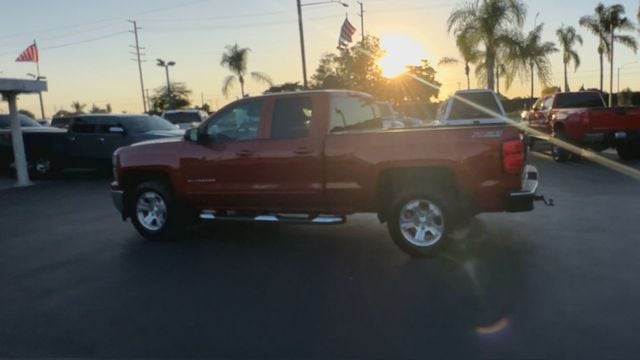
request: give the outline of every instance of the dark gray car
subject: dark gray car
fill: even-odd
[[[30,169],[33,175],[41,177],[50,176],[53,172],[67,168],[77,168],[110,169],[113,151],[121,147],[148,140],[183,136],[184,132],[166,120],[156,116],[140,115],[78,115],[70,118],[67,131],[51,128],[43,128],[44,131],[24,134],[25,146]],[[1,158],[8,159],[9,164],[5,163],[0,166],[8,166],[12,161],[12,151],[9,137],[0,141],[2,145],[0,153],[9,153]]]

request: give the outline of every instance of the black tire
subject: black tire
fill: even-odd
[[[454,212],[451,207],[452,202],[449,197],[440,192],[429,190],[417,190],[401,193],[393,199],[388,221],[388,229],[392,239],[397,246],[403,251],[409,255],[419,257],[423,257],[434,256],[448,244],[451,240],[450,235],[459,221],[456,221]],[[408,205],[417,202],[420,204],[420,209],[427,210],[425,204],[429,205],[428,209],[433,210],[432,206],[436,207],[440,215],[431,216],[431,220],[426,220],[439,229],[439,236],[433,236],[432,231],[426,235],[432,235],[429,240],[424,237],[423,244],[417,244],[418,232],[418,226],[414,229],[416,237],[411,242],[405,234],[411,235],[411,229],[406,230],[403,234],[402,223],[401,218],[409,219],[406,210]],[[420,223],[419,217],[415,217],[416,221]]]
[[[630,161],[640,159],[640,144],[623,144],[616,147],[619,158],[624,161]]]
[[[552,157],[554,161],[559,162],[564,162],[568,161],[571,157],[571,153],[563,148],[556,145],[557,144],[552,144]],[[564,135],[562,131],[556,131],[553,136],[555,138],[559,140],[565,141],[565,139]]]
[[[35,179],[49,179],[55,176],[58,171],[58,166],[57,161],[48,155],[37,155],[29,160],[29,172],[31,177]]]
[[[169,187],[163,181],[149,181],[139,184],[136,188],[133,196],[128,203],[130,215],[134,226],[139,233],[146,239],[151,241],[168,240],[173,240],[179,238],[181,232],[185,231],[188,224],[186,213],[182,210]],[[145,212],[139,213],[139,202],[147,203],[151,206],[146,214],[156,218],[157,221],[145,222]],[[164,216],[161,215],[163,211],[162,204],[164,204]],[[151,201],[152,199],[159,200],[158,202]],[[147,200],[140,200],[144,197]]]

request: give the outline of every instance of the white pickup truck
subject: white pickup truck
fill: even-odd
[[[504,118],[499,118],[488,114],[488,111],[498,114],[504,117],[505,111],[497,94],[490,90],[486,89],[475,89],[473,90],[462,90],[458,91],[441,105],[438,111],[434,126],[457,126],[482,125],[505,124]]]

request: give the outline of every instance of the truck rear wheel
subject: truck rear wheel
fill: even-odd
[[[433,256],[450,241],[449,235],[454,225],[453,213],[449,207],[450,201],[442,194],[432,191],[415,191],[397,197],[393,203],[388,224],[388,229],[393,240],[398,247],[406,253],[412,256]]]
[[[129,204],[130,208],[129,213],[135,228],[145,239],[154,241],[157,240],[166,240],[174,238],[178,235],[180,231],[186,229],[186,222],[178,207],[173,195],[166,184],[160,181],[149,181],[138,185],[135,190],[134,195]]]

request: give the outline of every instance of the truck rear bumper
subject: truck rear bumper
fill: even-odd
[[[586,145],[595,144],[602,144],[611,147],[621,144],[638,141],[640,140],[640,130],[621,130],[617,131],[591,132],[585,133],[582,137],[581,142]]]
[[[536,167],[529,165],[525,168],[523,176],[523,182],[522,189],[518,191],[510,193],[507,200],[507,212],[526,212],[534,210],[534,202],[536,198],[536,194],[539,184],[538,177],[538,171]]]

